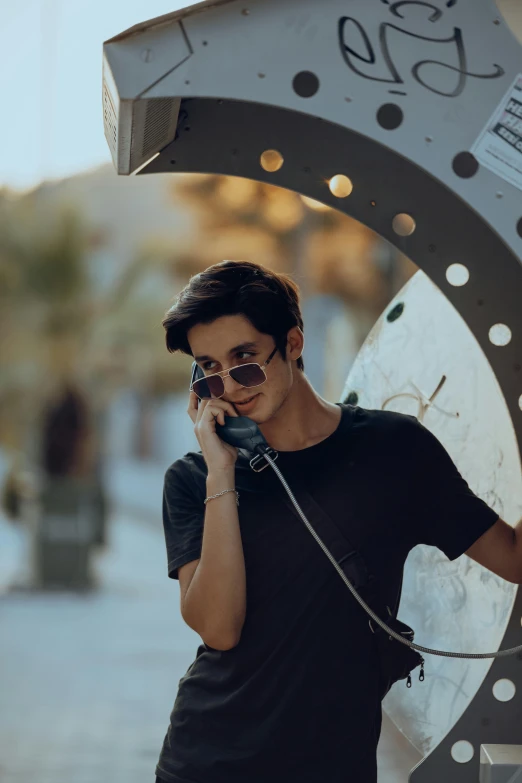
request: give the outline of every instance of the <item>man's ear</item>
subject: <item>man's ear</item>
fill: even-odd
[[[289,331],[287,335],[287,344],[286,348],[287,358],[295,361],[302,355],[304,347],[304,335],[302,331],[298,326],[294,326]]]

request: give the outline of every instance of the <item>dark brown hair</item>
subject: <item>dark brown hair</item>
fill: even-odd
[[[244,315],[258,331],[272,336],[282,357],[286,359],[287,332],[296,325],[303,331],[303,322],[299,304],[299,291],[295,282],[287,274],[274,272],[260,265],[244,261],[223,261],[212,266],[191,278],[163,319],[162,324],[166,331],[166,345],[169,352],[179,351],[192,355],[187,338],[188,331],[198,323],[210,323],[220,317],[230,315]],[[304,370],[303,358],[297,359],[297,368]]]

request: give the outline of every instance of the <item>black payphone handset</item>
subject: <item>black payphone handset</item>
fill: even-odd
[[[250,464],[254,472],[259,472],[268,466],[268,462],[263,456],[268,453],[273,460],[277,459],[277,452],[270,447],[260,430],[256,422],[245,416],[225,416],[225,424],[221,425],[216,422],[216,432],[221,439],[233,446],[243,449],[253,455]],[[203,379],[206,375],[195,361],[192,368],[191,387],[194,381]]]

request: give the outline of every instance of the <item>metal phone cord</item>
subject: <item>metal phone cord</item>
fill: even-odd
[[[270,454],[265,452],[262,456],[270,465],[278,477],[299,515],[313,536],[327,556],[357,601],[376,623],[395,639],[401,643],[418,651],[446,657],[478,659],[485,658],[494,658],[516,654],[522,650],[522,645],[512,648],[489,653],[468,653],[450,652],[430,649],[409,641],[387,626],[372,610],[359,595],[323,542],[310,524],[305,516],[284,477]]]

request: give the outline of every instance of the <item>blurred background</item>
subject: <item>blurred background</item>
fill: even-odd
[[[6,112],[0,131],[0,624],[0,781],[26,783],[151,780],[179,681],[201,640],[179,617],[177,588],[168,580],[161,518],[163,477],[168,466],[187,451],[198,448],[186,410],[191,359],[167,353],[161,319],[191,275],[218,261],[246,259],[292,274],[301,288],[306,340],[304,355],[307,375],[318,392],[331,401],[338,401],[348,372],[373,322],[417,268],[400,252],[358,222],[293,192],[239,178],[199,175],[116,176],[103,133],[101,102],[102,42],[133,24],[184,7],[174,0],[130,0],[108,4],[97,0],[23,0],[0,8],[3,66],[0,79]],[[522,30],[522,3],[506,0],[498,5],[519,38]]]

